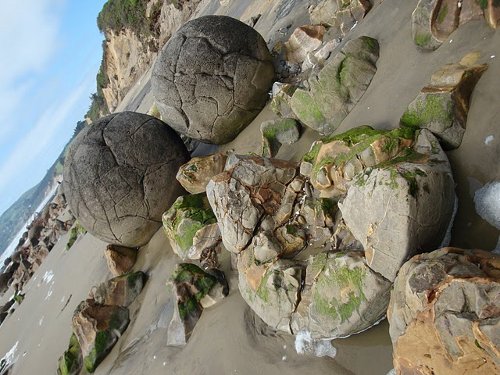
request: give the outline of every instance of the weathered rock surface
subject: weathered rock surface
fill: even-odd
[[[274,78],[274,70],[271,56],[263,39],[254,29],[235,19],[224,16],[205,16],[187,22],[169,41],[161,51],[153,69],[152,82],[152,90],[160,112],[173,128],[189,137],[211,143],[221,144],[231,141],[259,113],[265,103]]]
[[[493,0],[480,1],[474,0],[420,0],[412,14],[412,36],[415,43],[418,47],[424,50],[435,50],[461,25],[471,20],[476,19],[485,18],[486,22],[493,28],[496,28],[500,19],[500,4]]]
[[[466,250],[454,248],[444,248],[428,254],[417,255],[403,265],[395,281],[388,312],[391,338],[394,346],[394,365],[397,374],[491,374],[499,372],[500,324],[500,259],[498,255],[480,250]]]
[[[178,135],[164,123],[151,116],[129,112],[125,112],[105,117],[81,131],[72,143],[65,161],[63,186],[66,197],[73,212],[83,226],[93,235],[107,242],[130,247],[145,245],[161,225],[161,215],[172,203],[181,191],[180,185],[176,183],[175,175],[179,167],[188,160],[188,153]]]
[[[408,107],[400,120],[403,125],[428,129],[435,134],[446,149],[457,148],[461,143],[466,126],[468,112],[470,107],[470,99],[475,86],[483,73],[487,68],[487,64],[477,65],[463,65],[459,63],[445,65],[433,74],[429,85],[423,88],[418,96]]]
[[[105,251],[105,256],[107,263],[109,269],[113,276],[120,276],[127,273],[131,271],[137,259],[138,251],[136,248],[133,248],[116,245],[108,245]]]
[[[199,260],[201,265],[204,269],[210,269],[219,268],[218,256],[222,250],[222,239],[219,227],[217,223],[213,223],[205,226],[197,231],[193,238],[193,244],[189,250],[187,255],[188,259]]]
[[[180,167],[176,176],[177,179],[180,183],[189,193],[194,194],[205,192],[206,186],[212,177],[222,172],[224,169],[227,158],[227,153],[221,153],[223,152],[201,157],[195,157]]]
[[[77,338],[81,348],[85,369],[90,373],[94,372],[97,367],[111,350],[116,343],[120,335],[124,332],[128,325],[129,321],[129,314],[128,309],[119,306],[100,305],[90,299],[80,303],[76,309],[72,319],[73,325],[73,331]]]
[[[81,370],[83,365],[83,361],[82,354],[80,349],[80,345],[75,334],[72,334],[70,339],[68,348],[59,359],[57,373],[59,375],[78,375]]]
[[[379,45],[375,39],[364,36],[357,39],[348,41],[336,55],[332,57],[319,73],[310,77],[307,82],[308,89],[297,89],[294,93],[291,100],[291,107],[297,118],[304,124],[324,135],[330,134],[339,126],[342,121],[357,103],[368,87],[376,71],[376,63],[379,53]]]
[[[306,58],[307,54],[319,48],[322,44],[324,34],[326,30],[324,26],[320,25],[304,25],[295,29],[289,39],[284,45],[286,49],[286,60],[292,63],[302,64]]]
[[[337,34],[340,36],[347,34],[359,21],[361,21],[371,8],[371,2],[367,0],[324,0],[313,6],[309,7],[309,11],[311,22],[315,24],[323,24],[335,29]]]
[[[275,82],[272,87],[272,97],[270,106],[271,110],[281,117],[284,118],[291,118],[296,117],[291,108],[291,99],[297,87],[293,85],[279,82]]]
[[[204,271],[196,265],[188,263],[178,264],[172,276],[173,287],[177,302],[176,308],[174,308],[174,315],[169,325],[168,330],[167,345],[176,346],[181,346],[186,344],[204,308],[212,305],[224,297],[228,294],[227,284],[221,285],[216,277]]]
[[[416,133],[415,145],[406,154],[396,158],[384,165],[379,165],[359,176],[349,188],[343,202],[338,204],[344,220],[354,236],[363,246],[369,267],[386,278],[392,281],[403,263],[417,252],[429,251],[439,246],[443,240],[452,217],[455,203],[454,183],[450,165],[436,138],[427,129]]]
[[[282,144],[290,145],[298,141],[300,137],[300,126],[294,118],[284,118],[282,119],[265,121],[261,125],[260,129],[262,134],[262,156],[267,157],[274,157],[277,153]]]
[[[132,303],[141,292],[147,279],[147,275],[140,271],[118,276],[100,284],[91,291],[91,296],[95,301],[97,303],[101,305],[111,305],[127,307]]]
[[[189,252],[193,244],[193,240],[198,231],[204,227],[217,221],[204,192],[199,194],[187,195],[179,197],[174,203],[170,209],[163,214],[163,225],[172,247],[173,251],[184,260],[189,258]]]
[[[344,337],[364,331],[383,318],[387,309],[392,283],[372,270],[367,266],[363,252],[355,251],[354,252],[322,253],[315,256],[309,263],[306,270],[305,286],[301,294],[301,301],[292,319],[292,326],[294,331],[305,331],[310,332],[313,338],[333,338]]]

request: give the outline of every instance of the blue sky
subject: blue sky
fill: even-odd
[[[21,194],[39,182],[58,156],[72,135],[77,121],[82,120],[90,104],[89,96],[96,90],[95,77],[101,61],[103,36],[98,32],[95,19],[106,0],[1,0],[2,4],[0,15],[0,128],[0,214],[4,212]]]

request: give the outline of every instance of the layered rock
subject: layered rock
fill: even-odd
[[[165,212],[162,219],[164,228],[169,239],[173,250],[176,254],[184,260],[189,258],[189,251],[193,245],[193,240],[199,230],[208,225],[215,223],[216,219],[204,192],[199,194],[187,195],[179,197],[168,211]]]
[[[161,215],[182,191],[174,177],[180,165],[186,162],[188,158],[187,150],[176,133],[165,124],[153,117],[137,113],[125,112],[108,116],[81,131],[71,144],[64,164],[64,191],[73,212],[81,224],[93,235],[107,242],[128,247],[144,246],[161,225]]]
[[[147,279],[147,275],[140,271],[136,272],[133,272],[118,276],[100,284],[91,291],[91,296],[97,304],[104,305],[110,305],[128,307],[137,297],[141,292]]]
[[[420,0],[412,14],[412,36],[415,43],[418,47],[424,50],[435,50],[461,25],[471,20],[485,18],[486,22],[494,29],[498,26],[500,19],[500,4],[493,0],[478,1],[474,0]]]
[[[261,124],[260,128],[262,135],[262,156],[269,157],[274,157],[277,153],[282,144],[290,145],[298,141],[300,137],[300,126],[295,119],[289,118],[284,118],[282,119],[265,121]]]
[[[401,119],[401,124],[408,126],[430,129],[440,140],[442,145],[447,149],[457,148],[461,143],[465,131],[471,96],[477,82],[487,68],[487,64],[473,65],[459,63],[445,65],[433,74],[429,85],[423,88],[417,97],[408,107]]]
[[[105,256],[108,267],[113,276],[120,276],[127,273],[131,271],[137,259],[138,252],[136,248],[132,248],[115,245],[108,245],[105,251]]]
[[[188,263],[178,264],[172,276],[173,289],[176,297],[176,306],[174,309],[174,314],[168,328],[167,345],[176,346],[181,346],[186,344],[204,308],[211,306],[228,294],[228,290],[227,283],[224,285],[219,282],[218,278],[204,271],[196,265]]]
[[[342,121],[357,103],[368,87],[376,71],[376,63],[379,53],[379,45],[375,39],[364,36],[347,42],[341,50],[334,56],[330,58],[328,62],[319,73],[311,76],[306,83],[307,89],[298,88],[293,94],[291,101],[291,107],[297,118],[304,124],[324,135],[330,134],[339,126]]]
[[[222,144],[231,141],[262,109],[267,99],[267,94],[273,82],[274,70],[271,56],[263,39],[254,29],[235,19],[224,16],[205,16],[187,22],[169,41],[162,50],[153,68],[152,83],[153,94],[162,117],[166,119],[173,128],[189,137],[210,143]]]
[[[302,64],[309,53],[319,48],[322,44],[324,34],[326,30],[324,26],[320,25],[304,25],[295,29],[294,31],[288,40],[284,45],[286,49],[286,60],[291,63]]]
[[[388,312],[391,338],[394,346],[394,364],[397,374],[450,374],[497,373],[500,369],[499,359],[500,315],[500,259],[497,255],[479,250],[466,250],[454,248],[444,248],[428,254],[417,255],[403,265],[395,281]]]
[[[324,0],[309,8],[309,14],[312,23],[319,24],[323,24],[335,29],[337,34],[340,36],[347,34],[359,21],[361,21],[371,8],[371,2],[368,0]]]
[[[205,192],[206,186],[212,177],[222,172],[224,169],[227,157],[227,154],[223,152],[201,157],[194,157],[189,161],[181,166],[178,171],[176,177],[185,190],[192,194],[196,194]]]
[[[129,314],[128,309],[119,306],[100,305],[90,299],[80,303],[76,309],[72,319],[73,329],[81,348],[84,367],[91,374],[111,350],[127,327],[129,322]]]

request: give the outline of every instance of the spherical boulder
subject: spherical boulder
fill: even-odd
[[[130,112],[124,112],[105,117],[81,131],[71,144],[65,161],[63,174],[64,178],[63,185],[64,192],[72,211],[81,224],[92,234],[101,240],[119,245],[133,247],[145,245],[161,225],[162,213],[167,210],[183,189],[175,178],[178,168],[189,159],[189,155],[180,137],[162,121],[147,115]]]
[[[228,16],[205,16],[186,22],[162,49],[154,66],[151,80],[154,98],[163,119],[176,130],[190,137],[208,143],[223,144],[232,140],[255,118],[265,104],[273,82],[274,70],[271,56],[264,40],[256,30],[241,22]]]

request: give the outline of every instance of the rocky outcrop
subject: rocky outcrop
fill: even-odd
[[[254,29],[235,19],[224,16],[205,16],[187,22],[169,41],[162,50],[154,66],[151,80],[153,94],[160,113],[176,131],[204,142],[219,144],[227,143],[236,137],[242,129],[248,125],[264,106],[274,78],[274,70],[271,56],[263,39]]]
[[[83,362],[86,370],[91,373],[93,372],[111,350],[116,343],[121,334],[125,331],[129,323],[129,309],[119,306],[101,305],[90,299],[80,303],[76,309],[72,318],[73,330],[79,343],[82,352]]]
[[[461,143],[465,130],[472,92],[479,79],[487,68],[487,64],[475,65],[469,65],[465,63],[445,65],[433,74],[429,85],[423,88],[418,96],[408,107],[400,121],[403,125],[414,127],[426,128],[435,134],[446,149],[457,148]]]
[[[227,153],[217,153],[211,155],[200,157],[194,157],[188,162],[182,165],[179,169],[176,177],[185,190],[192,194],[196,194],[205,192],[206,186],[212,177],[222,172],[224,169],[227,157]]]
[[[177,134],[163,122],[151,116],[129,112],[125,112],[105,117],[81,131],[71,144],[65,160],[63,188],[69,204],[81,224],[93,235],[107,242],[124,246],[135,247],[146,244],[161,225],[161,216],[181,192],[181,187],[174,178],[178,168],[188,160],[188,152]]]
[[[290,145],[298,141],[300,137],[300,125],[295,119],[289,118],[281,118],[283,119],[265,121],[261,124],[260,128],[262,135],[262,156],[267,157],[274,157],[277,153],[282,144]]]
[[[127,273],[131,271],[137,259],[138,251],[136,248],[132,248],[115,245],[108,245],[105,251],[105,256],[108,267],[110,271],[113,276],[120,276]]]
[[[298,88],[293,94],[291,101],[291,107],[297,118],[304,124],[324,135],[330,134],[339,126],[342,121],[357,103],[368,87],[376,71],[376,64],[379,54],[379,45],[375,39],[364,36],[347,42],[341,50],[334,56],[330,58],[328,62],[319,73],[311,76],[306,83],[307,89]]]
[[[184,260],[189,258],[189,251],[193,245],[193,240],[199,230],[206,226],[217,222],[204,192],[199,194],[181,196],[177,199],[169,210],[165,212],[162,219],[164,228],[169,239],[173,250],[180,258]]]
[[[172,277],[173,288],[177,303],[174,309],[174,314],[168,328],[167,345],[176,346],[181,346],[186,344],[204,308],[211,306],[228,294],[227,284],[223,286],[216,277],[204,271],[196,265],[188,263],[182,263],[177,265]]]
[[[458,27],[471,20],[484,18],[489,25],[493,28],[497,28],[500,20],[500,5],[497,1],[491,0],[480,1],[474,0],[420,0],[412,14],[412,36],[415,43],[420,49],[427,50],[436,50]]]
[[[396,374],[479,374],[498,373],[500,369],[499,359],[500,315],[500,259],[497,255],[479,250],[466,250],[454,248],[444,248],[431,253],[418,255],[403,265],[395,281],[388,312],[388,318],[390,325],[390,333],[394,348],[393,356]]]
[[[75,334],[72,334],[70,339],[68,348],[59,359],[57,371],[57,375],[78,375],[83,367],[83,360],[80,345]]]
[[[125,274],[111,279],[97,286],[91,291],[90,296],[97,303],[101,305],[110,305],[128,307],[136,298],[141,292],[147,279],[147,275],[141,271]]]

